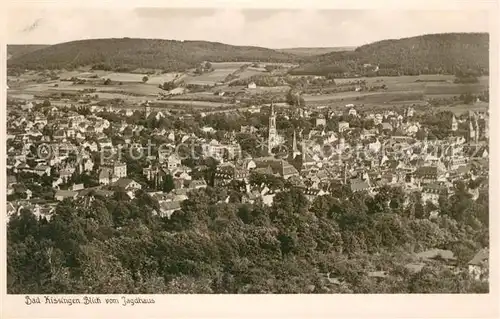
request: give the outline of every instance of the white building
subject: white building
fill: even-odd
[[[208,157],[212,157],[218,159],[223,159],[225,154],[227,157],[227,159],[231,160],[237,157],[241,157],[241,147],[238,143],[228,144],[222,144],[215,140],[213,140],[209,143],[202,145],[202,149],[204,156]]]

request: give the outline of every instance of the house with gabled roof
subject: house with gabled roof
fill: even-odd
[[[77,195],[78,197],[78,192],[69,190],[57,190],[54,196],[54,199],[58,201],[62,201],[65,199],[76,199]]]
[[[468,263],[468,270],[471,275],[477,280],[487,280],[488,270],[489,252],[489,248],[484,248],[479,251],[474,256]]]
[[[162,217],[165,217],[170,218],[171,215],[176,211],[181,209],[181,201],[160,201],[159,203],[160,207],[160,211],[155,212]]]
[[[132,179],[126,178],[120,178],[110,186],[117,186],[124,189],[124,190],[128,191],[133,190],[131,191],[139,190],[142,188],[141,184],[138,183]]]
[[[207,184],[205,180],[203,179],[198,179],[196,180],[191,180],[188,185],[188,188],[191,189],[195,189],[206,188],[207,186]]]
[[[419,260],[426,262],[441,260],[447,264],[453,265],[456,264],[457,259],[453,252],[449,250],[446,250],[435,248],[431,249],[429,249],[425,251],[415,254],[415,257]]]
[[[33,170],[34,173],[40,176],[46,175],[50,176],[51,172],[51,170],[50,166],[44,165],[37,165]]]

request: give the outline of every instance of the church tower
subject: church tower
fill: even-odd
[[[478,117],[476,113],[474,113],[474,122],[475,134],[474,139],[475,143],[478,143],[480,132],[480,130],[478,122]]]
[[[477,134],[475,129],[477,128],[474,126],[473,115],[470,111],[469,113],[469,143],[477,142],[476,141],[477,137],[476,136]]]
[[[268,152],[271,156],[272,152],[272,149],[278,145],[277,141],[278,139],[276,127],[276,117],[273,104],[271,102],[271,113],[269,119],[269,123],[268,144]]]
[[[302,153],[298,150],[297,143],[296,132],[295,130],[293,134],[292,151],[292,158],[295,158],[296,156],[301,154]]]
[[[456,119],[455,115],[452,116],[451,125],[451,130],[453,131],[457,131],[458,127],[458,123]]]

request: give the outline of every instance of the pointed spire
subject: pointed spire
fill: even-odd
[[[475,142],[477,143],[479,139],[480,129],[479,130],[478,118],[476,114],[475,113],[474,119],[475,123],[474,124],[475,136],[474,134]]]
[[[293,140],[292,147],[294,154],[297,150],[297,145],[296,132],[294,129],[293,136]]]
[[[345,163],[344,166],[344,184],[346,184],[347,180],[347,163]]]

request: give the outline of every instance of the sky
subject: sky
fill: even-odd
[[[249,45],[273,48],[308,47],[333,47],[356,46],[385,39],[394,39],[431,33],[454,32],[488,32],[488,12],[483,10],[430,11],[400,10],[396,11],[384,10],[332,10],[292,9],[288,10],[274,9],[210,8],[126,8],[52,7],[48,8],[23,6],[9,12],[7,23],[7,44],[53,44],[75,40],[95,38],[148,38],[182,40],[204,40],[236,45]]]

